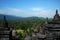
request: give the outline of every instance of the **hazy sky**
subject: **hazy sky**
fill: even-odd
[[[28,17],[34,16],[41,17],[53,17],[55,13],[55,11],[57,8],[60,14],[60,0],[0,0],[0,14],[14,15],[15,16]]]

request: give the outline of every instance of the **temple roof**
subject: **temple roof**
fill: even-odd
[[[40,38],[45,38],[47,36],[39,33],[38,34],[37,32],[37,37]]]
[[[45,24],[46,27],[59,27],[60,29],[60,17],[58,13],[58,10],[56,10],[56,13],[52,21],[49,22],[47,18],[47,20]]]
[[[54,15],[53,20],[49,22],[48,19],[47,17],[46,23],[49,24],[60,24],[60,17],[58,13],[58,10],[56,10],[56,14]]]
[[[53,19],[55,21],[60,21],[60,17],[58,13],[58,10],[56,10],[56,13]]]
[[[0,31],[5,31],[10,30],[10,28],[6,28],[0,27]]]
[[[10,33],[10,31],[0,31],[0,35],[9,35]]]

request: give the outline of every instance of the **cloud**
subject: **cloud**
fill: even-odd
[[[54,10],[41,8],[31,8],[32,11],[39,17],[53,17],[55,13],[54,14],[55,10]]]
[[[60,10],[58,10],[58,14],[60,15]]]
[[[22,9],[18,8],[20,9],[16,8],[8,8],[4,10],[0,10],[0,13],[4,13],[10,15],[20,16],[25,17],[37,16],[38,17],[47,17],[51,18],[52,17],[55,15],[55,10],[48,9],[40,8],[34,8]],[[60,11],[59,12],[60,14]]]
[[[40,8],[31,8],[32,11],[39,11],[43,9]]]
[[[0,10],[0,14],[4,14],[5,12],[6,11]]]
[[[39,8],[30,8],[31,11],[32,9],[32,13],[35,13],[33,14],[39,17],[49,17],[50,18],[54,16],[56,12],[56,9],[51,9]],[[60,9],[58,9],[58,13],[60,16]]]
[[[9,8],[10,13],[11,12],[15,12],[13,13],[17,12],[15,13],[19,12],[22,12],[23,10],[22,9],[14,8]]]
[[[24,11],[26,17],[27,16],[35,16],[39,17],[43,17],[47,18],[45,17],[51,18],[52,17],[53,18],[56,12],[56,10],[55,9],[51,10],[53,9],[49,9],[39,8],[29,8],[25,13]],[[60,11],[58,9],[59,13],[60,13]]]
[[[6,10],[6,14],[9,15],[20,16],[26,16],[23,14],[27,14],[26,13],[24,9],[16,8],[7,8]]]

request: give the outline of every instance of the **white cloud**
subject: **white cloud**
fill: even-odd
[[[0,13],[5,13],[9,15],[13,15],[17,16],[28,17],[34,16],[41,17],[53,17],[55,14],[55,10],[48,9],[40,8],[36,8],[24,9],[12,8],[7,8],[7,9],[3,11],[1,10],[0,9]],[[60,11],[59,12],[60,14]]]
[[[32,8],[32,11],[40,11],[42,9],[38,8]]]
[[[6,11],[0,10],[0,14],[4,14],[5,12]]]
[[[32,11],[30,13],[34,15],[32,16],[43,17],[47,17],[51,18],[52,17],[53,18],[56,12],[56,9],[51,10],[53,9],[49,9],[39,8],[31,8],[30,10]],[[59,15],[60,14],[60,10],[58,10]]]
[[[60,10],[58,10],[58,14],[60,15]]]
[[[10,13],[11,12],[15,12],[13,13],[17,12],[16,13],[24,11],[22,9],[14,8],[9,8]]]
[[[26,9],[22,10],[24,9],[13,8],[9,8],[9,9],[8,13],[12,13],[10,14],[19,16],[28,17],[34,16],[41,17],[53,17],[55,13],[54,14],[55,10],[46,9],[42,8],[34,8]]]
[[[31,8],[31,10],[37,15],[35,16],[42,17],[53,17],[55,13],[54,14],[55,10],[48,9],[40,8]]]
[[[39,11],[43,10],[43,8],[29,8],[33,11]]]
[[[12,11],[16,12],[20,12],[22,10],[18,9],[12,9]]]

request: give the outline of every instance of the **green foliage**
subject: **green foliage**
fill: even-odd
[[[21,37],[18,39],[23,40],[24,40],[25,34],[24,30],[18,29],[17,32],[17,34]]]

